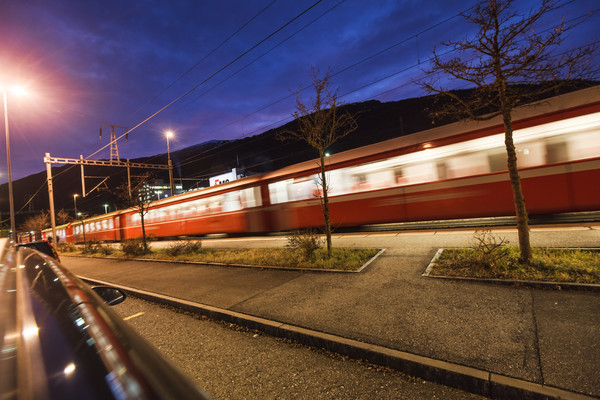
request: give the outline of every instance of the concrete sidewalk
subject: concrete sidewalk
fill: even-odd
[[[579,398],[576,393],[600,398],[600,293],[533,289],[422,278],[423,271],[439,247],[462,246],[468,243],[471,232],[421,232],[417,233],[337,236],[334,241],[336,246],[384,247],[387,251],[360,274],[318,273],[134,261],[103,260],[62,256],[64,265],[79,276],[161,294],[216,308],[234,315],[257,317],[270,326],[293,326],[351,341],[352,345],[366,348],[365,343],[390,354],[422,356],[415,362],[425,365],[429,362],[447,362],[450,369],[465,367],[468,374],[504,380],[506,387],[525,385],[522,391],[489,392],[482,388],[480,394],[502,397],[527,394],[544,393],[549,396]],[[596,229],[580,230],[544,230],[531,233],[533,245],[562,246],[597,246],[600,241],[600,231]],[[282,239],[250,239],[204,240],[204,246],[226,247],[277,246]],[[459,375],[450,375],[443,383],[474,391],[479,389],[465,386]],[[511,231],[501,233],[514,243],[516,235]],[[565,390],[552,392],[552,387]]]

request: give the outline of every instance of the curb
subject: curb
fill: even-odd
[[[478,278],[458,276],[430,275],[431,271],[437,259],[445,249],[439,248],[436,253],[426,268],[425,272],[420,276],[427,278],[446,280],[470,283],[479,283],[521,287],[526,287],[540,289],[565,290],[574,290],[583,291],[600,292],[600,284],[591,284],[567,282],[544,281],[526,280],[503,279],[487,278]]]
[[[585,284],[565,282],[530,281],[524,280],[509,280],[499,279],[479,278],[443,276],[422,275],[427,278],[456,281],[470,283],[480,283],[501,285],[519,287],[526,287],[540,289],[565,290],[585,291],[592,292],[600,292],[600,284]]]
[[[506,376],[483,370],[405,352],[288,324],[198,303],[178,298],[79,276],[83,280],[89,284],[108,285],[122,289],[132,296],[156,303],[175,307],[186,311],[261,331],[275,337],[290,339],[311,347],[317,347],[355,359],[364,360],[430,381],[491,398],[502,399],[557,399],[590,400],[597,398],[557,388]]]
[[[209,266],[256,269],[264,269],[284,271],[306,272],[313,273],[360,273],[376,259],[385,252],[386,248],[382,248],[381,250],[359,268],[355,270],[331,269],[291,268],[276,266],[267,266],[243,264],[211,263],[210,262],[165,260],[157,259],[133,258],[123,258],[106,256],[100,258],[105,259],[124,261],[134,261],[153,262],[194,265]],[[65,255],[61,255],[65,257],[82,258],[89,258],[93,259],[98,257],[82,255],[73,256]]]

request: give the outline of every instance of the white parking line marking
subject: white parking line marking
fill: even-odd
[[[128,317],[123,318],[124,321],[141,316],[145,314],[145,312],[140,312],[138,313],[137,313]]]

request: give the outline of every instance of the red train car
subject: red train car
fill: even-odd
[[[333,155],[327,159],[327,167],[332,225],[340,227],[394,222],[515,215],[506,163],[503,126],[500,118],[484,122],[459,122]],[[529,214],[542,214],[600,210],[600,86],[556,97],[513,112],[514,137],[523,189]],[[235,233],[280,231],[323,226],[323,220],[317,182],[319,169],[316,161],[308,161],[260,176],[254,176],[225,184],[168,198],[152,203],[145,219],[146,233],[161,237],[168,237],[217,233]],[[85,220],[86,237],[102,240],[117,240],[141,236],[140,215],[134,210],[128,209]],[[81,223],[59,228],[67,241],[82,241]]]
[[[515,215],[512,192],[506,165],[506,152],[504,144],[504,128],[499,118],[481,123],[456,123],[341,153],[328,159],[328,175],[331,217],[333,226],[354,226],[377,223]],[[517,148],[521,180],[529,214],[540,214],[600,210],[600,89],[596,87],[560,96],[514,112],[514,140]],[[265,200],[272,230],[286,230],[322,225],[320,201],[314,197],[318,170],[316,163],[312,161],[285,168],[262,177],[268,186],[269,198]]]

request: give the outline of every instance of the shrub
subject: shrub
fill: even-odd
[[[201,249],[202,245],[201,241],[180,241],[172,244],[165,248],[164,252],[166,255],[175,257],[181,255],[187,255],[194,254],[198,253]]]
[[[311,230],[305,231],[297,231],[292,233],[288,238],[288,242],[286,246],[287,247],[301,252],[305,259],[313,259],[316,251],[323,246],[323,241],[320,237],[315,231]]]
[[[81,251],[82,253],[87,254],[96,254],[98,253],[103,255],[107,255],[112,254],[113,250],[109,244],[104,244],[96,239],[92,239],[85,242]]]
[[[135,238],[131,239],[127,239],[121,243],[121,248],[124,254],[128,256],[140,256],[145,254],[150,251],[150,247],[151,246],[147,245],[147,249],[144,248],[144,244],[142,238]]]
[[[473,256],[473,260],[485,268],[488,268],[494,270],[504,269],[505,270],[509,268],[508,266],[511,253],[511,249],[508,247],[509,241],[492,234],[490,230],[483,230],[481,231],[476,231],[474,235]]]
[[[66,242],[62,242],[64,243],[59,243],[57,246],[57,251],[62,252],[60,253],[67,252],[75,252],[79,250],[77,246],[75,244]]]

